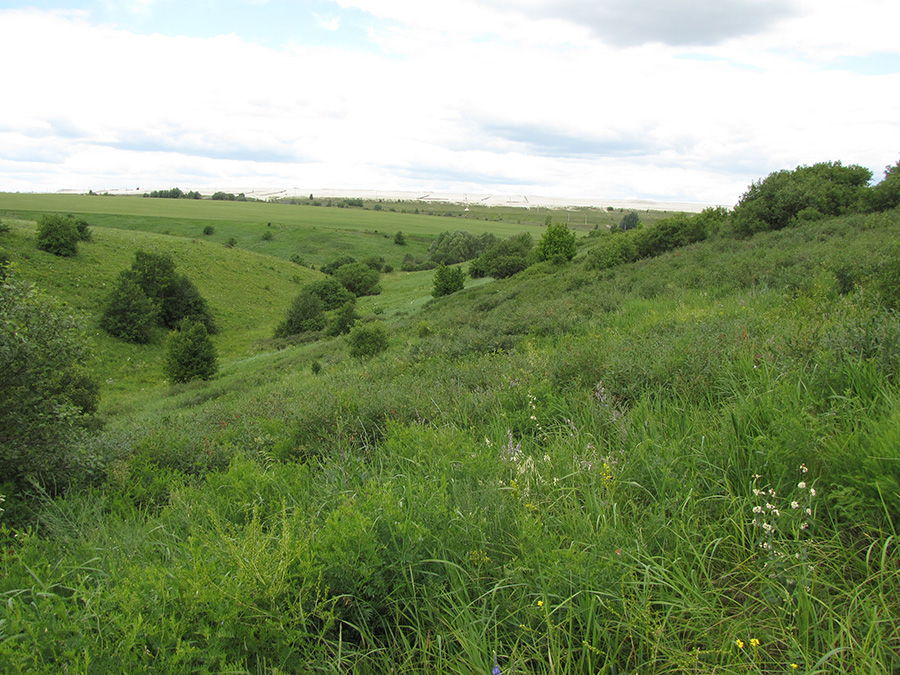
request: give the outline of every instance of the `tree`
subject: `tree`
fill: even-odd
[[[733,212],[734,232],[740,236],[748,236],[763,231],[780,229],[797,223],[799,214],[804,211],[804,218],[808,219],[818,213],[825,216],[836,216],[858,209],[872,175],[869,169],[856,165],[844,167],[840,162],[825,162],[807,166],[801,166],[792,171],[784,170],[772,173],[763,180],[753,183],[740,199]]]
[[[80,239],[79,231],[75,221],[70,217],[65,217],[55,214],[50,215],[44,215],[39,218],[36,242],[38,248],[58,256],[71,257],[77,255],[77,246]]]
[[[334,276],[345,288],[358,297],[373,295],[378,295],[381,291],[379,284],[380,273],[364,263],[353,262],[337,268],[334,272]]]
[[[536,255],[538,261],[545,261],[560,257],[568,261],[575,257],[576,251],[575,233],[569,230],[568,226],[562,223],[548,225],[537,246]]]
[[[127,271],[119,275],[116,285],[106,301],[100,321],[100,327],[114,337],[138,344],[146,344],[152,341],[158,318],[158,311],[156,306],[147,296]]]
[[[349,291],[336,279],[332,277],[327,277],[317,281],[307,284],[302,288],[318,296],[322,303],[322,310],[329,311],[341,307],[349,301],[354,299],[354,295]]]
[[[630,211],[624,215],[619,224],[618,229],[624,232],[637,228],[640,224],[640,219],[638,213],[634,211]]]
[[[171,381],[177,383],[182,383],[197,379],[207,380],[214,376],[218,369],[216,350],[203,323],[184,320],[175,331],[171,332],[167,339],[167,348],[164,366],[164,372]]]
[[[187,277],[176,272],[176,265],[169,254],[150,253],[140,250],[135,253],[135,259],[129,274],[157,308],[159,322],[162,326],[173,329],[185,319],[202,322],[209,333],[215,333],[217,329],[209,307],[197,288]]]
[[[405,235],[399,230],[394,237],[394,244],[401,246],[405,246],[407,244]]]
[[[303,333],[322,330],[326,325],[326,319],[323,309],[322,302],[316,294],[304,289],[294,299],[286,314],[285,319],[276,327],[273,337],[278,338],[285,338]]]
[[[893,166],[885,167],[884,178],[878,184],[864,192],[862,200],[863,210],[870,212],[883,211],[900,206],[900,160]]]
[[[454,293],[463,289],[465,275],[462,269],[458,267],[451,267],[441,264],[436,270],[433,279],[433,288],[432,295],[435,297],[440,297]]]
[[[523,270],[528,267],[533,244],[533,239],[529,233],[522,233],[495,243],[471,263],[469,267],[469,276],[476,278],[487,276],[494,278],[505,278]]]
[[[87,352],[79,321],[65,310],[63,306],[31,285],[18,279],[12,269],[0,286],[0,483],[11,483],[20,488],[27,488],[30,480],[35,480],[50,490],[62,490],[72,478],[77,462],[74,451],[87,417],[97,410],[99,389],[85,367]]]

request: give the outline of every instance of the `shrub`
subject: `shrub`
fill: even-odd
[[[569,230],[568,225],[561,223],[548,225],[538,244],[536,251],[536,257],[538,261],[546,261],[560,256],[568,260],[572,260],[576,253],[575,233]]]
[[[170,380],[177,383],[182,383],[197,379],[208,380],[218,371],[216,350],[205,327],[202,323],[185,320],[168,336],[164,372]]]
[[[869,169],[856,165],[844,167],[840,162],[825,162],[809,166],[801,166],[792,171],[784,170],[772,173],[762,181],[754,182],[742,196],[734,210],[733,218],[734,230],[738,236],[747,236],[763,231],[780,229],[793,224],[798,213],[812,207],[822,214],[834,216],[850,212],[858,208],[872,175]]]
[[[887,210],[900,206],[900,160],[895,165],[886,167],[883,180],[873,187],[865,191],[862,196],[862,209],[870,212]]]
[[[112,336],[134,343],[145,344],[151,342],[158,319],[157,307],[146,295],[130,274],[126,271],[120,274],[116,285],[107,299],[100,321],[100,327]]]
[[[332,336],[336,336],[349,333],[357,321],[360,317],[355,310],[355,299],[351,298],[340,309],[333,317],[328,330],[328,335]]]
[[[378,284],[380,276],[379,272],[360,262],[361,263],[352,263],[341,266],[334,271],[334,278],[338,280],[345,288],[355,295],[359,297],[379,294],[382,290]]]
[[[75,463],[73,450],[80,433],[79,428],[86,415],[96,410],[98,397],[96,384],[83,368],[87,353],[79,322],[58,303],[10,273],[0,288],[0,483],[9,482],[24,488],[30,479],[35,479],[48,488],[60,490],[70,481]]]
[[[173,329],[184,319],[202,322],[209,333],[216,333],[216,328],[214,320],[206,302],[194,284],[185,276],[176,273],[175,263],[168,254],[159,254],[137,251],[129,274],[147,296],[157,307],[159,322],[165,327]]]
[[[430,244],[428,258],[436,263],[450,265],[474,259],[493,246],[497,244],[497,237],[491,234],[484,234],[476,236],[466,231],[458,231],[452,232],[447,231],[440,234],[436,240]]]
[[[276,327],[273,337],[278,338],[284,338],[302,333],[322,330],[326,324],[326,319],[323,309],[322,302],[318,296],[304,288],[294,299],[286,314],[285,319]]]
[[[322,265],[320,271],[325,274],[332,275],[340,267],[356,262],[356,259],[348,255],[344,255]]]
[[[38,222],[36,245],[40,249],[58,256],[71,257],[77,255],[77,245],[80,238],[79,231],[74,219],[54,214],[52,215],[42,215]]]
[[[394,237],[394,244],[401,246],[405,246],[407,244],[405,236],[402,231],[398,231]],[[376,205],[376,210],[381,210],[380,205]]]
[[[341,307],[346,303],[354,298],[354,295],[348,290],[336,279],[332,277],[325,278],[305,285],[303,289],[317,296],[322,301],[322,310],[329,311]]]
[[[433,288],[432,295],[435,297],[440,297],[454,293],[464,288],[464,273],[462,269],[458,267],[450,267],[442,264],[437,269],[433,278]]]
[[[495,278],[505,278],[526,268],[529,264],[529,258],[533,245],[532,236],[526,232],[496,243],[483,253],[470,264],[469,275],[474,278],[489,276]]]
[[[207,236],[210,236],[214,234],[215,230],[214,226],[210,225],[206,225],[203,229],[203,234]]]
[[[375,356],[386,350],[390,346],[386,329],[382,326],[377,324],[375,325],[368,325],[358,326],[349,333],[350,356],[361,360],[367,358]]]
[[[634,211],[630,211],[624,215],[619,224],[618,229],[623,232],[638,228],[641,223],[638,213]]]

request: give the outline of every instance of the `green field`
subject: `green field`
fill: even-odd
[[[680,245],[663,214],[638,233],[578,237],[574,260],[548,259],[505,279],[466,279],[464,291],[432,299],[432,271],[384,273],[381,294],[359,298],[360,326],[384,326],[390,346],[374,358],[353,359],[348,338],[318,334],[290,342],[270,339],[292,298],[336,255],[382,256],[397,269],[407,251],[422,256],[440,232],[462,229],[508,236],[527,230],[539,241],[546,214],[502,210],[466,215],[415,214],[415,204],[360,208],[62,195],[0,195],[0,248],[15,265],[13,278],[33,282],[82,316],[102,397],[98,414],[62,447],[72,474],[39,489],[6,482],[0,518],[0,673],[389,673],[512,674],[900,673],[900,248],[900,209],[797,219],[784,228],[736,237],[731,216],[694,243]],[[169,253],[208,300],[218,322],[219,373],[213,379],[172,385],[162,376],[163,342],[134,346],[104,335],[98,322],[107,289],[139,249]],[[94,230],[74,258],[58,258],[35,247],[36,220],[46,212],[82,214]],[[627,242],[665,246],[631,263],[610,264],[612,247]],[[398,229],[409,237],[407,247],[392,242]]]

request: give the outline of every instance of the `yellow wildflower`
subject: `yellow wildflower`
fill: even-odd
[[[543,600],[538,600],[537,604],[539,608],[540,607],[543,607],[544,603]]]
[[[757,639],[754,638],[750,640],[750,645],[754,647],[756,647],[760,645],[760,641]]]
[[[735,643],[739,649],[743,649],[745,645],[745,644],[741,639],[737,639]]]

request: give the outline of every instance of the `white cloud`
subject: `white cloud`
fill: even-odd
[[[871,53],[860,34],[863,25],[830,0],[795,0],[800,15],[765,14],[749,36],[726,27],[709,27],[710,45],[687,49],[658,42],[625,47],[608,44],[596,27],[576,20],[586,4],[496,0],[427,4],[397,0],[337,0],[340,7],[369,12],[372,40],[383,50],[314,46],[297,41],[283,50],[265,48],[228,34],[209,39],[144,35],[89,22],[86,16],[32,11],[0,11],[0,47],[6,90],[19,92],[15,104],[0,107],[0,189],[76,187],[206,185],[216,181],[259,185],[490,191],[605,198],[651,197],[733,204],[751,181],[780,168],[833,159],[880,168],[895,161],[900,145],[897,76],[868,77],[821,67],[841,55],[896,52],[880,19],[897,14],[891,3],[859,0],[874,14]],[[324,11],[318,19],[337,28],[344,17]],[[627,23],[644,20],[611,3]],[[710,12],[707,4],[687,3],[685,12]],[[743,0],[728,6],[749,12],[753,1]],[[634,7],[652,9],[656,0],[645,0]]]

